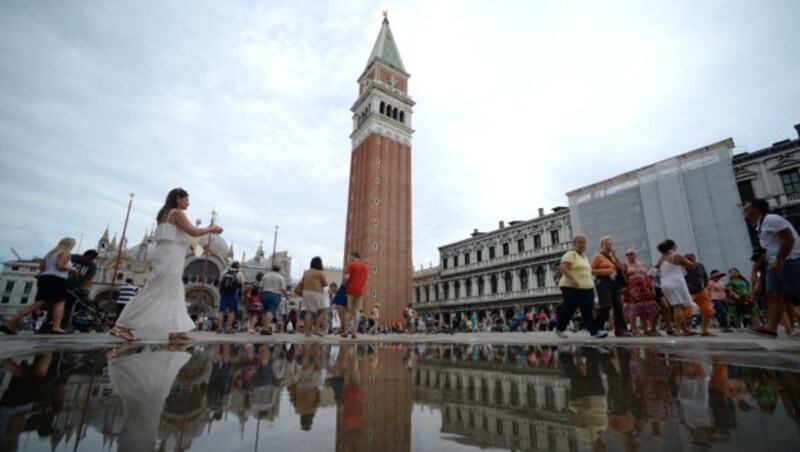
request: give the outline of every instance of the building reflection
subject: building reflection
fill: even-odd
[[[101,443],[104,450],[153,449],[169,451],[202,450],[210,437],[237,429],[232,446],[267,450],[284,440],[291,444],[303,434],[321,449],[355,450],[411,450],[414,419],[423,413],[440,421],[435,437],[423,438],[433,449],[438,442],[453,442],[457,447],[555,451],[686,449],[746,450],[768,447],[781,451],[800,439],[800,373],[732,365],[713,360],[697,361],[651,348],[615,348],[535,346],[483,346],[460,344],[338,344],[228,344],[197,344],[189,350],[163,345],[134,346],[85,352],[67,351],[34,355],[21,359],[4,359],[0,380],[0,424],[3,450],[24,449],[26,444],[80,450]]]
[[[722,450],[750,450],[772,440],[785,448],[787,437],[796,441],[800,435],[800,374],[742,367],[715,362],[695,362],[661,353],[651,348],[617,348],[528,346],[475,346],[456,344],[426,348],[417,355],[413,378],[415,402],[441,411],[441,434],[466,446],[520,450],[580,451],[585,450],[656,450],[706,448]]]

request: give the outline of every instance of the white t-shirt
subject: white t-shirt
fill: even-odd
[[[269,272],[263,276],[261,283],[262,288],[262,292],[268,292],[280,294],[285,290],[285,283],[284,279],[280,273],[276,272]]]
[[[759,238],[761,246],[766,249],[766,253],[768,262],[775,261],[781,246],[781,240],[778,235],[778,232],[788,228],[794,237],[795,243],[793,248],[786,259],[800,259],[800,238],[797,232],[789,221],[779,215],[771,214],[767,214],[757,229],[759,233]]]

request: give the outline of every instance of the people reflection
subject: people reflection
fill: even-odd
[[[32,364],[19,364],[11,358],[2,359],[2,369],[12,376],[0,402],[0,439],[0,450],[16,450],[20,435],[24,431],[29,418],[34,415],[34,400],[43,387],[52,358],[52,353],[44,353],[36,356]]]
[[[579,348],[576,352],[565,349],[559,349],[559,360],[563,370],[569,376],[570,386],[569,408],[572,413],[571,423],[575,430],[575,438],[584,445],[578,449],[604,449],[603,433],[608,426],[606,392],[600,372],[600,350],[592,347]]]
[[[228,408],[228,403],[230,399],[230,394],[234,388],[233,383],[233,367],[231,349],[233,344],[228,343],[226,344],[218,344],[212,347],[211,369],[208,384],[208,402],[212,417],[217,420],[221,419],[224,411]]]
[[[337,415],[343,435],[343,441],[339,444],[357,444],[355,439],[358,438],[357,428],[363,419],[364,413],[364,406],[362,396],[359,365],[358,347],[353,344],[349,344],[340,352],[339,359],[342,360],[343,379],[343,383],[341,391],[341,402],[337,410]],[[352,437],[352,441],[347,440],[348,437]]]
[[[287,388],[296,414],[300,415],[300,424],[303,431],[312,430],[313,420],[321,401],[321,387],[324,380],[321,367],[321,347],[305,344],[297,345],[295,357],[295,379],[293,384]]]
[[[180,370],[189,360],[191,355],[184,351],[158,350],[149,352],[136,353],[115,357],[113,351],[108,361],[108,368],[113,391],[122,399],[125,421],[117,437],[118,450],[122,452],[127,451],[157,450],[157,434],[164,403]]]

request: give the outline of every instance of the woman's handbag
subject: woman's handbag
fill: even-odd
[[[337,290],[331,302],[332,305],[346,307],[347,305],[346,284],[342,284]]]
[[[294,287],[293,291],[297,296],[301,296],[302,298],[303,290],[304,290],[303,279],[301,279],[301,281]]]

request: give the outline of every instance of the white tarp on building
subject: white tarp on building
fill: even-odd
[[[733,139],[728,139],[568,193],[573,234],[585,234],[589,239],[587,256],[591,257],[598,248],[598,239],[607,235],[614,237],[620,258],[626,248],[635,248],[643,264],[651,266],[658,258],[657,244],[668,238],[675,240],[681,253],[694,252],[709,272],[713,269],[724,271],[731,267],[738,267],[747,275],[749,271],[750,243],[746,225],[741,214],[740,201],[732,166],[731,150],[734,146]]]

